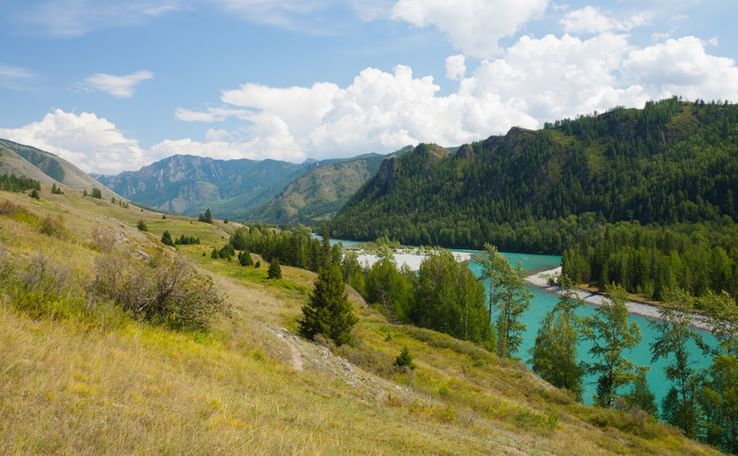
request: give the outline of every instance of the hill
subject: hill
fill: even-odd
[[[145,167],[138,171],[124,172],[115,176],[98,176],[99,181],[123,196],[143,205],[171,213],[196,214],[209,207],[220,217],[236,218],[242,215],[249,209],[255,207],[268,200],[304,169],[302,165],[273,160],[256,161],[244,159],[238,160],[221,160],[185,155],[177,155],[159,161]]]
[[[222,244],[237,224],[199,223],[185,217],[169,216],[81,196],[77,191],[53,196],[44,185],[38,201],[19,193],[0,192],[0,342],[0,454],[182,454],[575,454],[715,454],[712,450],[684,438],[680,433],[645,416],[585,406],[539,379],[518,362],[501,359],[478,347],[432,331],[391,323],[347,289],[359,320],[352,345],[328,348],[294,336],[298,318],[316,277],[308,271],[284,266],[281,280],[268,280],[264,259],[260,268],[238,266],[238,262],[212,259],[207,253]],[[95,295],[105,274],[120,274],[124,280],[147,280],[125,265],[137,264],[149,272],[171,261],[180,272],[191,268],[208,279],[225,298],[226,311],[216,314],[208,330],[181,330],[170,324],[182,315],[172,314],[168,320],[138,321],[116,309],[122,304]],[[169,248],[158,241],[166,229],[176,238],[182,235],[197,237],[202,243]],[[405,345],[411,350],[417,366],[413,372],[393,368],[393,360]],[[146,287],[124,288],[122,293],[136,300]],[[199,287],[174,292],[198,293]]]
[[[411,153],[385,160],[376,176],[359,190],[333,220],[333,235],[347,239],[371,240],[384,235],[408,244],[480,248],[484,242],[493,242],[505,250],[561,253],[581,236],[581,231],[598,223],[636,220],[642,224],[734,220],[738,219],[738,128],[738,106],[725,103],[689,103],[671,99],[647,104],[643,110],[618,108],[604,114],[557,122],[537,131],[513,128],[505,136],[493,136],[484,141],[463,146],[453,153],[434,145],[420,145]]]
[[[72,164],[58,156],[33,147],[19,144],[11,141],[0,139],[0,174],[12,174],[31,178],[37,180],[43,184],[50,185],[54,183],[80,189],[91,189],[95,187],[100,187],[100,183]]]
[[[343,160],[324,160],[311,165],[305,172],[297,177],[268,202],[247,214],[246,219],[277,224],[303,223],[308,224],[318,220],[333,216],[363,184],[376,174],[380,164],[385,156],[377,154],[369,154]]]

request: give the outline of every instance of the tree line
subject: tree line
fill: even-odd
[[[592,284],[602,289],[612,283],[619,285],[632,293],[639,293],[656,300],[663,300],[667,291],[679,287],[696,296],[702,296],[711,291],[718,292],[726,291],[734,297],[738,295],[738,245],[735,241],[738,237],[738,225],[730,221],[720,224],[683,224],[666,227],[656,226],[642,226],[637,223],[622,223],[606,226],[585,236],[573,247],[566,250],[562,257],[563,272],[577,284],[585,283]]]
[[[13,174],[0,175],[0,191],[19,192],[24,192],[30,190],[40,191],[41,189],[40,182],[36,180],[22,176],[18,177]]]

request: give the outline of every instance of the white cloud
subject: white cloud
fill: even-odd
[[[295,26],[295,21],[297,17],[305,17],[319,9],[327,7],[327,0],[282,0],[278,1],[270,0],[212,0],[216,5],[230,14],[235,14],[247,20],[272,25],[284,27],[291,27]]]
[[[512,126],[539,127],[545,122],[595,111],[601,112],[618,105],[640,107],[648,100],[680,95],[686,98],[727,99],[738,101],[738,69],[732,60],[708,54],[703,41],[692,36],[644,47],[633,46],[626,35],[604,33],[585,39],[569,35],[534,38],[524,35],[498,58],[483,61],[466,77],[458,68],[459,58],[448,75],[460,77],[458,90],[443,96],[432,77],[415,77],[409,67],[399,65],[391,73],[372,68],[364,69],[345,87],[323,82],[307,87],[279,88],[247,83],[237,89],[222,91],[220,114],[232,110],[239,114],[215,116],[206,111],[200,120],[224,120],[230,117],[245,119],[247,128],[236,141],[220,132],[209,135],[216,142],[194,145],[203,151],[216,149],[219,156],[277,157],[299,162],[306,157],[321,158],[354,155],[370,151],[388,152],[408,144],[434,142],[444,145],[456,145],[505,132]],[[198,120],[198,112],[187,111],[191,120]],[[181,148],[193,147],[192,143],[182,143]]]
[[[446,58],[446,75],[448,79],[455,80],[459,80],[463,79],[466,73],[465,57],[462,55],[454,55]]]
[[[593,34],[609,32],[625,32],[644,25],[648,23],[649,15],[644,13],[637,14],[625,20],[618,20],[605,15],[598,9],[591,6],[586,7],[569,12],[561,20],[561,24],[564,31],[568,33],[579,34]]]
[[[18,90],[23,88],[25,83],[36,76],[31,70],[22,67],[6,65],[0,65],[0,88]]]
[[[517,0],[513,2],[505,0],[398,0],[392,11],[392,17],[419,27],[433,26],[448,36],[452,44],[467,56],[481,58],[494,58],[498,52],[498,40],[515,34],[523,24],[543,14],[549,2],[548,0]]]
[[[219,107],[210,107],[203,111],[195,111],[183,108],[177,108],[174,115],[180,120],[191,122],[203,122],[207,123],[220,122],[232,117],[239,118],[246,120],[250,118],[250,112],[242,109],[227,108]]]
[[[20,15],[20,20],[30,25],[38,28],[41,32],[58,37],[76,37],[97,30],[105,28],[135,25],[140,24],[151,18],[160,16],[181,9],[187,0],[128,0],[123,2],[92,0],[44,0],[33,5]]]
[[[135,140],[126,137],[113,123],[92,113],[73,114],[57,109],[44,116],[42,120],[14,129],[0,129],[0,137],[9,139],[22,144],[27,144],[58,155],[86,171],[102,173],[115,173],[128,169],[136,168],[145,164],[144,152]]]
[[[151,80],[154,76],[152,72],[143,70],[127,75],[120,76],[102,73],[98,73],[88,77],[82,85],[83,90],[103,92],[117,98],[129,98],[133,96],[137,85],[146,80]]]

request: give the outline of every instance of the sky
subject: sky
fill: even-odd
[[[738,101],[738,2],[731,0],[617,0],[611,1],[493,0],[0,0],[0,136],[58,154],[91,173],[112,174],[136,169],[176,153],[221,158],[279,159],[291,162],[389,152],[425,141],[451,147],[506,132],[512,127],[539,128],[547,121],[604,111],[617,106],[642,107],[647,100],[671,98]]]

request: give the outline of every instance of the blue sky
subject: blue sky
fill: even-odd
[[[177,152],[221,158],[275,158],[293,161],[391,151],[419,141],[455,145],[506,132],[513,125],[538,128],[544,121],[607,109],[616,105],[641,106],[646,100],[671,96],[738,101],[738,34],[734,25],[738,6],[733,2],[710,0],[642,0],[598,1],[501,0],[127,0],[0,0],[0,103],[0,135],[60,154],[89,171],[108,173],[137,168]]]

